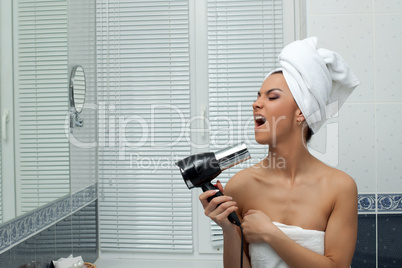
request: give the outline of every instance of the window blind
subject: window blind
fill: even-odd
[[[233,0],[208,0],[207,8],[208,16],[208,60],[209,92],[209,117],[211,126],[210,133],[210,147],[212,152],[245,140],[253,159],[227,170],[219,176],[219,180],[225,184],[235,173],[263,159],[267,152],[267,147],[256,144],[254,137],[254,125],[252,107],[265,76],[269,71],[276,67],[277,57],[283,46],[282,13],[282,0],[245,1]],[[213,246],[220,246],[224,243],[221,228],[211,221],[211,241]]]
[[[100,247],[102,251],[157,252],[192,252],[192,240],[191,192],[186,188],[174,162],[190,154],[189,134],[185,132],[185,123],[189,121],[190,111],[190,98],[188,1],[179,0],[173,1],[109,1],[97,1],[97,56],[99,128]]]
[[[15,13],[14,28],[15,36],[15,90],[15,102],[14,106],[16,122],[15,131],[16,168],[17,194],[17,215],[23,213],[50,202],[70,192],[69,175],[69,145],[65,132],[65,121],[68,110],[68,49],[67,38],[68,34],[67,15],[67,0],[48,0],[24,1],[20,0],[14,3]]]

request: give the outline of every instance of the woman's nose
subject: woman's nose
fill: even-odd
[[[260,98],[258,98],[252,105],[253,109],[261,109],[262,107],[262,101],[261,103]]]

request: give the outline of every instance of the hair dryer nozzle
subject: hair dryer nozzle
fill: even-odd
[[[247,160],[251,158],[251,157],[244,142],[235,145],[221,150],[215,153],[215,156],[217,160],[222,171],[240,163]]]

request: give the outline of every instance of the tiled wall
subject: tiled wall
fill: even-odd
[[[402,52],[401,48],[402,42],[402,1],[384,0],[307,0],[307,36],[318,36],[318,45],[338,52],[345,58],[358,77],[361,83],[339,112],[339,116],[332,121],[338,128],[336,149],[331,155],[331,165],[347,172],[356,180],[359,191],[359,232],[356,252],[352,267],[402,267],[402,243],[402,167],[401,163],[402,153],[402,86]],[[315,149],[325,155],[325,138],[328,134],[325,128],[320,131],[312,142]]]
[[[71,254],[75,256],[82,256],[83,260],[87,262],[95,262],[98,256],[97,223],[97,201],[93,201],[73,214],[13,247],[0,255],[0,268],[46,268],[51,267],[51,261],[59,259],[61,257],[67,257]]]
[[[358,237],[355,254],[352,264],[352,268],[373,268],[377,267],[382,268],[397,268],[402,267],[401,247],[400,243],[402,235],[402,219],[401,215],[395,214],[382,214],[378,215],[372,214],[361,214],[359,217],[359,224]],[[378,240],[376,235],[378,229]],[[378,267],[376,265],[378,261]]]
[[[402,247],[400,243],[402,236],[402,195],[379,195],[377,196],[369,194],[363,194],[359,196],[359,217],[358,234],[355,254],[352,264],[352,268],[393,268],[402,267],[402,255],[401,257]]]

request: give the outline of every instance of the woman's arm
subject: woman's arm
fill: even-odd
[[[224,258],[224,268],[241,268],[240,264],[241,258],[240,254],[241,250],[241,235],[238,230],[240,228],[234,225],[233,224],[233,228],[223,231],[224,241],[224,250],[223,254]],[[248,256],[243,249],[243,268],[251,268],[250,262]]]
[[[216,192],[212,190],[202,193],[199,198],[205,210],[205,215],[209,217],[221,227],[223,231],[224,243],[223,261],[225,268],[234,268],[241,267],[240,264],[241,240],[241,236],[239,231],[239,227],[231,223],[227,218],[230,213],[238,209],[237,203],[233,201],[233,198],[229,196],[225,196],[217,197],[208,202],[207,198],[213,196]],[[251,268],[248,256],[243,252],[243,268]],[[220,182],[218,182],[217,185],[221,192],[223,193],[223,188]]]
[[[309,250],[301,246],[289,238],[273,224],[268,216],[261,211],[251,210],[244,215],[243,224],[244,232],[248,243],[264,242],[268,243],[287,264],[293,268],[305,267],[310,268],[344,268],[349,267],[352,260],[355,248],[357,233],[357,190],[356,185],[352,178],[348,177],[346,178],[341,178],[336,187],[337,194],[333,209],[328,221],[325,236],[325,252],[324,256]]]

